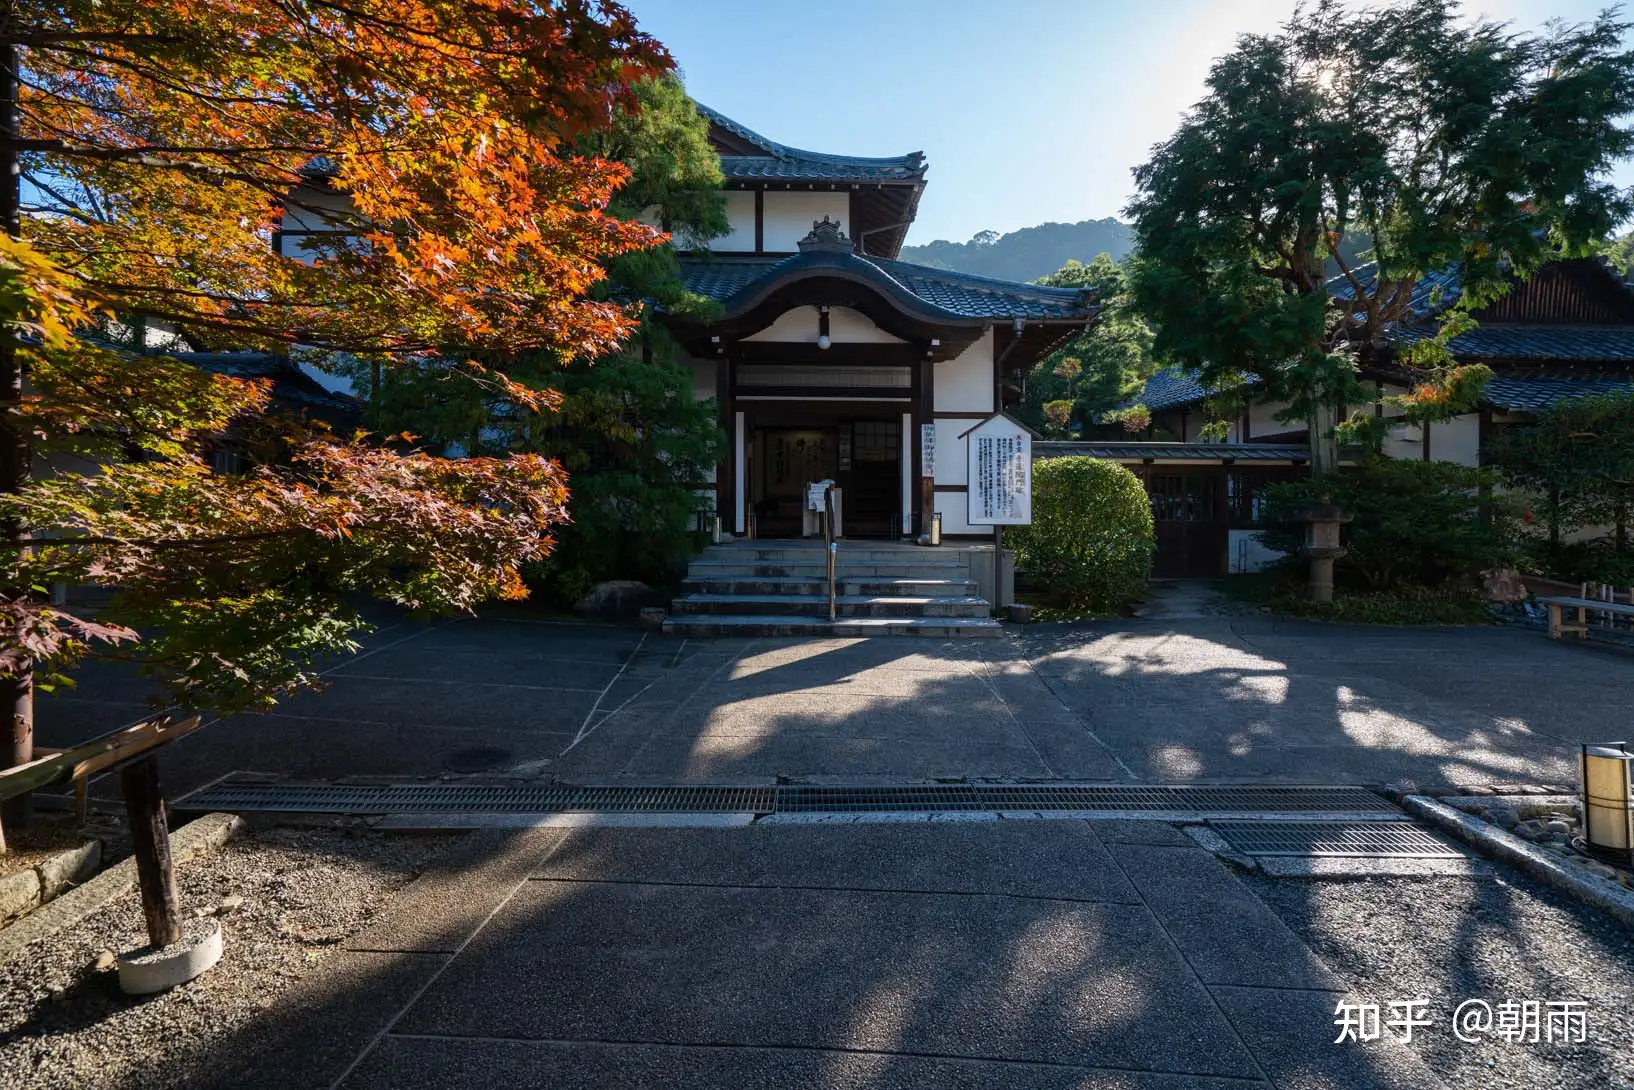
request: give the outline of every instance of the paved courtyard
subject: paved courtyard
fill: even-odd
[[[1530,630],[1357,628],[1250,618],[1214,617],[1037,629],[996,641],[860,640],[681,640],[614,626],[490,619],[383,625],[359,654],[330,670],[325,691],[288,699],[272,712],[214,724],[165,755],[168,783],[182,790],[235,770],[305,777],[498,773],[553,776],[576,782],[769,782],[780,776],[819,781],[884,782],[950,777],[1382,783],[1410,779],[1419,783],[1572,782],[1576,743],[1622,734],[1634,656],[1617,648],[1557,645]],[[78,688],[40,699],[40,743],[63,745],[144,715],[142,686],[125,675],[91,672]]]
[[[1442,1087],[1416,1055],[1392,1040],[1345,1048],[1333,1045],[1333,1008],[1347,988],[1279,918],[1216,861],[1171,827],[1152,823],[974,822],[918,825],[776,826],[710,830],[610,829],[478,835],[441,875],[421,882],[215,1062],[207,1086],[307,1086],[394,1090],[406,1087],[709,1090],[730,1087],[1204,1090],[1238,1087]]]
[[[1168,1090],[1615,1086],[1634,1060],[1634,939],[1609,920],[1500,866],[1456,876],[1313,882],[1239,877],[1177,828],[1154,822],[973,820],[940,814],[930,821],[795,824],[774,816],[744,827],[544,829],[474,833],[242,1030],[206,1045],[186,1085],[234,1087],[714,1090],[720,1088]],[[165,776],[173,794],[237,770],[311,778],[504,773],[594,783],[902,782],[937,777],[1340,783],[1572,782],[1575,742],[1620,733],[1634,656],[1614,648],[1562,646],[1524,630],[1387,630],[1205,616],[1029,630],[999,641],[841,640],[680,641],[621,627],[506,620],[387,624],[329,674],[327,691],[287,700],[274,713],[215,723],[165,753]],[[1573,1000],[1589,1005],[1593,1028],[1586,1044],[1471,1046],[1451,1037],[1451,1009],[1463,998]],[[53,745],[110,729],[145,712],[133,679],[107,670],[41,702],[41,743]],[[1334,1044],[1335,1004],[1424,997],[1437,1024],[1419,1043]]]

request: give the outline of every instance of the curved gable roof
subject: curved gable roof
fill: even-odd
[[[1086,323],[1100,312],[1085,289],[1048,287],[1010,282],[903,262],[848,253],[810,252],[777,259],[723,258],[682,260],[682,277],[689,290],[721,303],[726,319],[748,312],[780,289],[798,281],[819,278],[846,280],[864,285],[893,300],[901,310],[937,323],[966,324],[1019,319]]]
[[[771,140],[699,102],[696,109],[708,121],[761,153],[753,155],[720,152],[722,171],[728,179],[770,179],[822,182],[921,182],[927,167],[923,152],[887,157],[866,157],[817,152],[791,147]]]

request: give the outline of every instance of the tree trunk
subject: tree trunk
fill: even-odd
[[[1628,516],[1628,486],[1619,484],[1617,488],[1617,498],[1615,508],[1615,550],[1620,553],[1626,550],[1628,538],[1627,532]]]
[[[12,238],[21,238],[18,88],[19,51],[14,41],[0,41],[0,227]],[[15,338],[0,334],[0,494],[20,491],[30,477],[31,457],[27,430],[19,419],[24,384]],[[0,678],[0,715],[6,722],[6,744],[0,757],[10,767],[25,763],[33,758],[33,680],[31,665],[14,677]],[[0,551],[13,555],[21,552],[23,531],[17,519],[0,520]],[[5,818],[17,824],[27,824],[30,806],[27,795],[12,800],[5,808]],[[30,593],[28,587],[0,586],[0,593],[9,599]],[[13,26],[16,14],[14,0],[6,0],[3,28]]]
[[[1309,442],[1311,453],[1311,474],[1314,479],[1320,479],[1336,471],[1339,463],[1338,442],[1336,432],[1336,415],[1331,404],[1317,397],[1308,425]]]
[[[121,784],[137,867],[142,904],[151,946],[162,947],[178,942],[181,936],[181,914],[168,833],[167,821],[156,756],[150,754],[121,771]]]

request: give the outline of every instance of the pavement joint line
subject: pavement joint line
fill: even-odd
[[[606,689],[568,687],[509,682],[475,681],[467,678],[450,679],[446,680],[418,677],[398,677],[382,675],[348,673],[336,675],[337,678],[412,684],[451,686],[463,688],[474,687],[494,687],[580,694],[605,694]]]
[[[359,1064],[426,993],[486,927],[514,898],[531,880],[525,875],[464,938],[418,989],[406,1000],[402,1006],[371,1038],[329,1085],[329,1090],[338,1090]],[[545,863],[559,850],[568,838],[562,837],[550,846],[540,863]]]
[[[1101,1064],[1079,1064],[1057,1061],[980,1055],[806,1044],[752,1044],[736,1042],[685,1042],[637,1039],[597,1038],[546,1038],[424,1033],[391,1033],[392,1040],[548,1046],[570,1046],[614,1049],[633,1047],[647,1047],[700,1050],[766,1052],[795,1052],[890,1057],[1087,1072],[1101,1071],[1151,1075],[1192,1077],[1237,1082],[1250,1086],[1273,1086],[1269,1079],[1162,1068]]]
[[[1048,775],[1054,777],[1055,773],[1052,767],[1042,754],[1032,736],[984,670],[978,670],[969,658],[959,658],[960,662],[971,676],[977,678],[986,688],[1003,709],[1015,727],[1027,741],[1029,746]],[[978,648],[975,661],[984,667],[989,664]]]
[[[765,640],[757,637],[751,639],[734,655],[714,668],[683,698],[670,708],[663,719],[666,727],[709,685],[744,658]],[[642,755],[657,737],[666,732],[659,730],[652,730],[621,767],[620,774],[624,774]]]
[[[1035,678],[1068,714],[1072,719],[1113,761],[1132,781],[1139,782],[1139,777],[1072,707],[1064,701],[1049,680],[1039,671],[1033,658],[1023,654],[1021,661],[1025,662],[1029,670]]]
[[[980,898],[1081,905],[1110,905],[1131,908],[1146,908],[1140,901],[967,890],[896,888],[838,885],[816,885],[797,883],[756,883],[656,880],[633,878],[587,878],[541,874],[534,872],[527,877],[529,881],[542,883],[551,882],[580,885],[640,886],[662,888],[761,891],[790,890],[804,892],[828,892],[869,894],[889,896]]]
[[[643,632],[635,647],[620,665],[616,673],[600,691],[595,702],[587,713],[572,741],[560,753],[565,754],[581,742],[590,732],[589,726],[591,721],[606,695],[628,669],[630,663],[640,652],[650,633]]]
[[[1134,891],[1146,913],[1178,959],[1185,965],[1193,980],[1207,997],[1210,1005],[1248,1057],[1264,1083],[1271,1087],[1276,1085],[1260,1060],[1243,1037],[1219,1001],[1173,936],[1164,922],[1152,908],[1137,884],[1113,852],[1108,850],[1107,854],[1113,866]],[[1207,864],[1224,867],[1199,845],[1186,849],[1204,854]]]

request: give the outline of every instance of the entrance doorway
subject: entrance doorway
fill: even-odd
[[[1153,569],[1154,576],[1169,578],[1214,577],[1225,571],[1228,534],[1219,493],[1222,472],[1216,469],[1189,471],[1154,469],[1146,472],[1144,483],[1152,505],[1156,547]]]
[[[901,419],[842,419],[829,426],[769,426],[753,428],[750,448],[749,499],[759,537],[801,537],[808,483],[832,478],[841,492],[841,523],[846,537],[894,537],[900,530]]]

